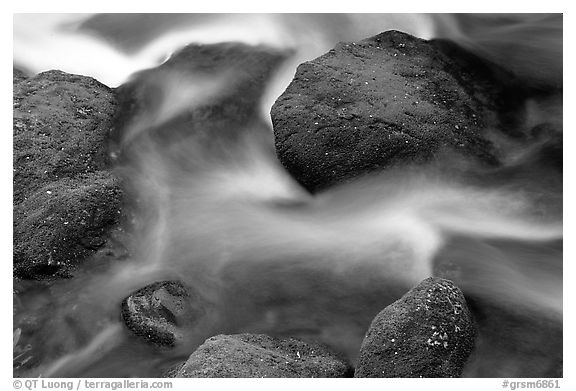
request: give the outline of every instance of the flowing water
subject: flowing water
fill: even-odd
[[[156,79],[161,96],[143,116],[128,119],[115,136],[118,173],[127,185],[127,208],[131,213],[121,245],[129,249],[129,257],[106,257],[100,254],[80,268],[72,279],[48,284],[21,283],[14,325],[35,324],[22,334],[35,358],[22,376],[160,376],[168,367],[184,359],[208,337],[221,333],[256,332],[320,340],[354,361],[365,331],[376,313],[427,276],[438,275],[452,279],[462,288],[476,317],[481,332],[464,376],[560,376],[562,357],[562,174],[557,163],[561,156],[548,153],[547,145],[562,137],[562,18],[558,15],[280,15],[115,15],[16,15],[14,63],[35,72],[52,68],[92,76],[114,88],[123,83],[135,72],[158,65],[174,51],[188,43],[242,42],[249,45],[263,45],[286,54],[287,59],[269,79],[261,100],[248,120],[231,118],[187,127],[181,116],[226,94],[239,74],[225,69],[208,77],[186,74]],[[446,37],[507,68],[543,93],[524,101],[524,109],[513,113],[526,132],[543,123],[554,130],[523,141],[501,139],[501,147],[507,151],[502,168],[486,169],[453,158],[424,167],[391,169],[312,195],[291,179],[274,156],[269,109],[293,77],[297,64],[323,54],[337,42],[358,40],[391,29],[401,30],[423,38]],[[120,302],[134,290],[160,280],[179,280],[199,291],[209,305],[205,315],[174,349],[154,347],[129,333],[120,318]],[[88,52],[103,62],[80,60]],[[145,73],[131,80],[147,80]]]

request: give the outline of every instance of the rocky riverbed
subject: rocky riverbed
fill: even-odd
[[[14,178],[13,208],[15,303],[34,286],[49,286],[75,277],[103,257],[113,264],[130,257],[129,233],[139,232],[140,217],[150,212],[147,198],[134,182],[134,172],[147,167],[146,158],[161,154],[172,169],[201,174],[206,165],[222,165],[236,157],[229,144],[241,145],[245,133],[260,138],[266,155],[275,157],[302,188],[303,195],[318,194],[358,179],[399,168],[417,170],[434,166],[450,177],[470,172],[474,183],[501,183],[512,179],[536,188],[528,171],[547,177],[547,188],[562,190],[562,140],[555,123],[535,123],[523,114],[528,100],[558,94],[558,89],[532,89],[517,76],[447,41],[419,39],[397,31],[388,31],[360,41],[341,43],[320,57],[300,65],[292,82],[272,107],[273,138],[260,114],[259,103],[267,84],[289,53],[240,44],[189,45],[155,69],[140,72],[119,88],[110,88],[91,78],[55,70],[32,75],[14,68]],[[415,284],[399,283],[382,303],[371,298],[383,288],[367,279],[365,289],[373,289],[365,313],[369,317],[355,319],[365,331],[364,339],[350,343],[357,352],[351,356],[326,343],[331,338],[304,331],[291,336],[289,328],[272,336],[229,325],[188,351],[189,359],[158,370],[157,375],[176,377],[355,377],[562,376],[562,326],[556,322],[536,318],[470,293],[460,283],[466,270],[456,259],[440,254],[430,277]],[[134,343],[155,345],[160,349],[181,349],[181,342],[206,317],[212,316],[213,298],[192,283],[175,278],[150,281],[122,297],[116,309],[125,331],[135,339]],[[297,286],[304,292],[312,285],[322,287],[314,295],[328,294],[347,301],[334,293],[346,277],[311,273],[312,281],[298,275],[283,286],[281,275],[265,292],[275,292],[275,297],[248,297],[256,309],[286,297],[330,306],[318,297],[298,296]],[[15,321],[21,345],[42,329],[42,317],[19,316],[20,308],[15,304]],[[495,354],[511,358],[503,364],[521,360],[524,354],[543,357],[539,365],[503,366],[504,373],[481,366]],[[520,337],[503,350],[493,322],[505,322]],[[15,375],[27,374],[38,361],[15,359]],[[242,279],[242,274],[232,267],[218,278]],[[524,340],[540,341],[549,336],[548,345],[526,348]],[[243,291],[240,283],[236,292],[229,292],[231,306]],[[174,107],[165,107],[163,99],[175,93]],[[518,147],[529,145],[530,154],[518,156]],[[259,276],[245,276],[244,282],[251,285]],[[152,140],[156,148],[144,155]],[[291,208],[279,202],[275,207]],[[195,149],[187,149],[193,139]]]

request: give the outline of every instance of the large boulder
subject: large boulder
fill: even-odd
[[[423,281],[398,300],[381,311],[374,319],[362,344],[354,377],[459,377],[474,346],[476,331],[471,314],[461,291],[449,280],[431,277]]]
[[[498,111],[508,111],[517,100],[510,97],[520,90],[513,88],[513,76],[446,41],[427,41],[396,31],[389,31],[356,43],[341,43],[324,55],[299,66],[293,81],[275,103],[271,111],[277,153],[281,162],[294,177],[309,190],[317,191],[357,176],[397,164],[417,164],[427,162],[446,151],[488,165],[498,165],[498,150],[489,139],[488,130],[508,123],[510,119],[499,115]]]
[[[170,377],[203,378],[223,377],[246,378],[259,378],[263,377],[284,378],[294,377],[307,378],[350,377],[351,367],[339,357],[330,352],[322,345],[303,341],[292,338],[275,338],[265,335],[239,334],[237,335],[220,335],[210,338],[194,352],[182,366],[172,373]]]
[[[183,337],[184,329],[191,328],[206,314],[208,303],[196,292],[177,281],[164,281],[154,283],[138,290],[123,300],[122,305],[122,317],[126,325],[132,332],[148,341],[158,345],[174,347]]]
[[[88,256],[105,243],[109,230],[117,224],[120,216],[121,191],[119,182],[110,170],[111,162],[108,152],[108,139],[116,109],[116,100],[112,90],[92,78],[55,71],[44,72],[28,78],[15,71],[13,131],[14,157],[13,191],[14,213],[14,270],[17,277],[36,278],[62,272]]]

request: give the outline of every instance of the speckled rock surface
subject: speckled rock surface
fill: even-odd
[[[277,153],[281,162],[294,177],[309,190],[317,191],[360,175],[397,164],[420,164],[431,160],[448,151],[488,165],[498,165],[498,152],[486,135],[487,128],[498,127],[501,123],[497,110],[514,102],[505,86],[513,77],[446,41],[427,41],[396,31],[389,31],[356,43],[341,43],[321,57],[300,65],[292,82],[275,103],[271,111]]]
[[[183,366],[171,374],[171,377],[195,377],[210,378],[214,377],[255,378],[266,377],[281,378],[316,378],[351,377],[351,368],[341,358],[333,354],[321,345],[290,338],[273,338],[265,335],[245,334],[236,335],[220,335],[210,338],[194,352]]]
[[[183,329],[193,327],[206,312],[207,303],[192,289],[177,281],[163,281],[149,285],[133,293],[122,301],[122,318],[129,329],[134,333],[152,343],[165,346],[175,346],[183,337]]]
[[[13,85],[14,85],[28,78],[29,77],[27,73],[23,70],[16,67],[13,67]]]
[[[14,269],[17,276],[24,277],[37,277],[51,275],[90,255],[105,244],[109,229],[119,221],[122,194],[117,179],[109,173],[99,172],[80,176],[73,179],[65,178],[58,181],[50,182],[37,191],[32,193],[14,208]]]
[[[13,146],[14,258],[14,271],[16,276],[26,278],[41,278],[63,271],[85,258],[106,242],[107,233],[119,220],[122,195],[119,182],[110,170],[111,164],[108,154],[108,138],[116,108],[116,100],[112,90],[92,78],[56,71],[48,71],[25,79],[18,76],[19,81],[14,86]]]
[[[459,377],[474,345],[476,329],[462,293],[451,281],[438,278],[428,278],[407,293],[400,299],[387,307],[375,317],[362,344],[354,377]]]

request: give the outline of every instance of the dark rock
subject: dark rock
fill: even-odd
[[[122,302],[122,316],[127,327],[136,334],[155,344],[165,346],[174,346],[183,339],[183,329],[193,327],[206,313],[207,302],[193,290],[176,281],[163,281],[149,285],[133,293]]]
[[[324,378],[333,377],[350,377],[351,369],[342,359],[328,351],[324,346],[291,338],[273,338],[265,335],[243,334],[236,335],[220,335],[210,338],[194,352],[180,369],[173,373],[171,377],[202,378],[230,377],[241,378],[258,378],[262,377],[285,378],[293,377],[306,378],[320,377]]]
[[[15,67],[13,67],[13,85],[15,85],[29,77],[27,73],[23,70]]]
[[[110,227],[115,225],[119,219],[122,194],[120,190],[118,180],[107,171],[88,174],[71,179],[66,177],[58,181],[50,182],[17,205],[14,209],[14,271],[19,277],[30,278],[53,274],[76,263],[91,254],[105,243]]]
[[[108,138],[116,108],[116,100],[112,90],[92,78],[55,71],[48,71],[23,80],[14,85],[13,143],[14,147],[13,165],[14,239],[14,268],[16,276],[27,278],[43,277],[61,271],[87,257],[105,242],[107,231],[118,222],[121,197],[120,184],[110,171],[111,162],[108,153]]]
[[[113,126],[113,118],[116,108],[116,101],[112,90],[92,78],[55,71],[49,71],[37,75],[14,87],[14,115],[13,119],[14,139],[14,201],[19,204],[25,197],[48,183],[62,178],[95,172],[109,168],[110,160],[107,151],[108,135]]]
[[[471,315],[461,291],[450,281],[438,278],[428,278],[411,290],[400,299],[387,307],[375,317],[362,344],[358,362],[355,372],[355,377],[459,377],[474,345],[476,332]]]
[[[324,55],[298,67],[295,78],[284,93],[275,103],[271,112],[278,156],[282,163],[299,182],[311,191],[317,191],[360,175],[393,165],[424,163],[448,151],[487,165],[498,165],[498,151],[488,139],[487,128],[496,128],[503,122],[497,111],[517,100],[509,99],[513,76],[446,41],[427,41],[396,31],[389,31],[356,43],[341,43]]]

